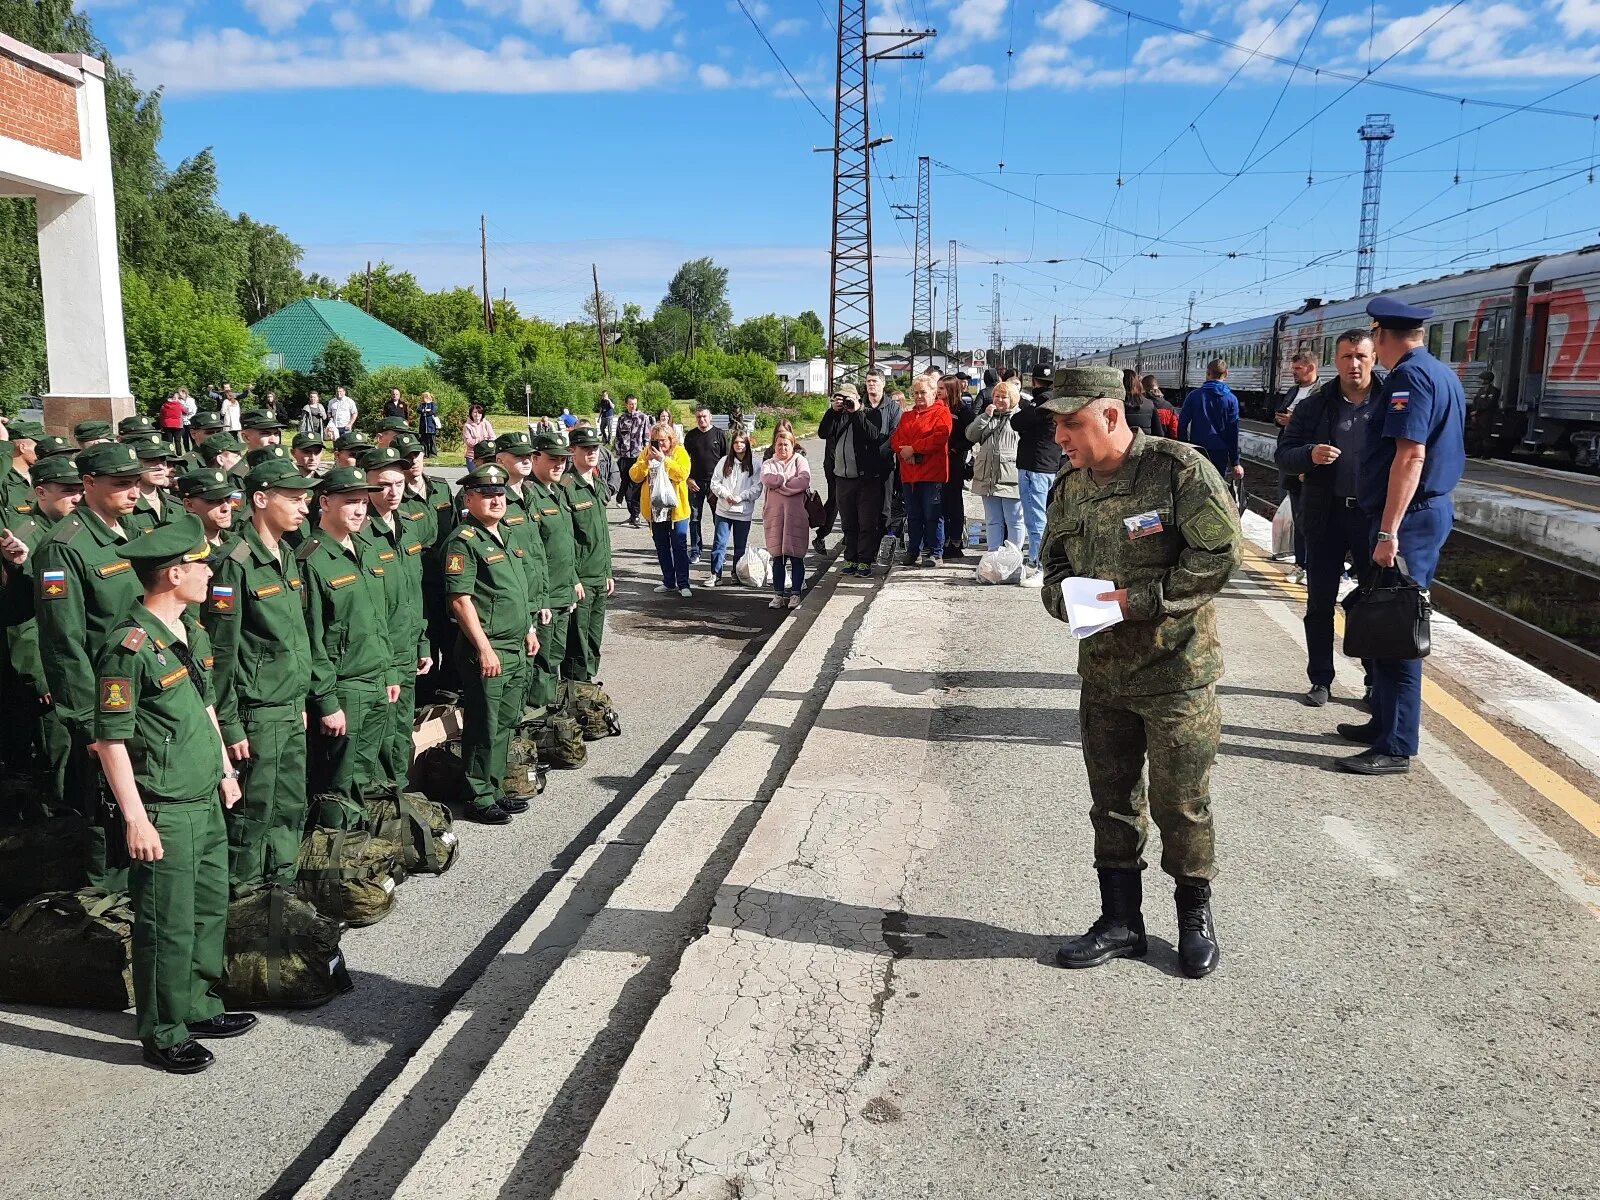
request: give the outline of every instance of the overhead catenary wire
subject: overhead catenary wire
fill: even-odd
[[[754,14],[743,0],[734,0],[739,9],[744,15],[792,84],[811,107],[824,122],[831,125],[831,119],[811,96],[797,78],[777,50]]]

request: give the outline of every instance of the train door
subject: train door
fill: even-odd
[[[1552,297],[1548,294],[1532,296],[1530,303],[1530,318],[1527,342],[1527,367],[1517,407],[1526,412],[1536,411],[1542,401],[1546,364],[1549,348],[1550,305]]]
[[[1504,389],[1509,367],[1511,344],[1511,309],[1509,305],[1500,305],[1488,309],[1481,315],[1473,357],[1474,364],[1481,364],[1481,369],[1492,371],[1497,388]]]

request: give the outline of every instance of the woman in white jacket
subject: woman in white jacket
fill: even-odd
[[[720,579],[732,538],[735,564],[744,556],[757,498],[762,489],[759,471],[755,468],[748,436],[741,430],[734,434],[727,455],[718,465],[711,478],[711,491],[716,501],[714,515],[715,529],[710,570],[706,586],[716,586]]]

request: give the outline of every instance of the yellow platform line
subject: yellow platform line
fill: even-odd
[[[1600,837],[1600,802],[1524,750],[1485,719],[1424,675],[1422,697],[1426,706],[1512,772],[1530,788],[1570,817],[1593,836]],[[1305,587],[1289,584],[1280,571],[1268,568],[1269,561],[1253,544],[1245,542],[1244,552],[1254,574],[1296,599],[1304,599]],[[1335,608],[1336,631],[1342,631],[1342,613]]]
[[[1506,484],[1489,482],[1481,480],[1467,479],[1468,483],[1478,486],[1551,502],[1562,506],[1600,513],[1600,506],[1588,504]]]

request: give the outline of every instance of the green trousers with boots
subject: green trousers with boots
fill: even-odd
[[[229,885],[234,899],[272,883],[292,884],[307,820],[307,732],[302,708],[289,706],[269,706],[243,710],[241,715],[252,755],[241,767],[241,800],[225,816],[228,839]]]
[[[530,662],[523,649],[496,648],[503,673],[487,679],[481,675],[478,658],[471,644],[462,638],[457,644],[456,660],[460,665],[461,698],[463,713],[462,759],[470,793],[470,803],[481,809],[495,804],[505,790],[508,749],[528,695]]]
[[[384,776],[404,789],[408,778],[414,750],[414,726],[416,711],[417,681],[414,662],[410,673],[402,675],[399,699],[389,707],[389,726],[388,733],[380,753],[380,767]]]
[[[562,609],[557,609],[549,625],[538,626],[540,649],[532,661],[532,671],[527,688],[527,707],[531,714],[540,710],[554,711],[557,705],[561,666],[567,653],[569,621],[570,614]]]
[[[569,620],[566,646],[562,667],[562,678],[582,682],[593,682],[599,674],[601,650],[608,599],[602,583],[592,588],[585,584],[585,598],[578,602]]]
[[[360,805],[362,787],[386,779],[381,762],[382,753],[390,733],[390,720],[386,689],[383,683],[340,682],[334,687],[347,721],[346,735],[332,738],[317,730],[318,718],[310,718],[313,728],[311,770],[313,794],[337,793]]]
[[[138,1036],[147,1047],[165,1050],[189,1039],[188,1023],[209,1020],[225,1011],[214,991],[223,974],[228,893],[228,843],[221,804],[214,793],[201,801],[146,803],[147,812],[162,842],[163,856],[155,862],[135,862],[130,869],[130,886],[135,915],[132,937],[132,965]]]

